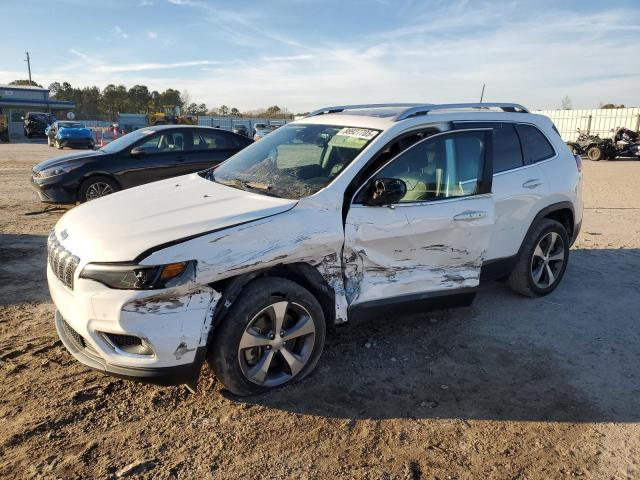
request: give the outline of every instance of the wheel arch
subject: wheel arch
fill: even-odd
[[[335,292],[316,267],[304,262],[286,264],[280,264],[268,268],[239,275],[215,282],[209,286],[223,295],[217,303],[213,313],[213,323],[207,345],[211,339],[211,335],[222,322],[232,306],[249,283],[258,278],[273,277],[284,278],[292,281],[303,287],[316,297],[322,308],[325,317],[325,321],[328,327],[334,324],[336,315],[335,304]]]
[[[87,172],[82,175],[77,185],[76,192],[75,191],[76,200],[80,201],[80,193],[83,186],[88,180],[94,177],[105,177],[113,181],[117,185],[119,189],[122,189],[122,185],[114,175],[108,172],[97,171],[92,170]]]
[[[532,230],[539,221],[545,218],[553,219],[559,222],[567,229],[567,233],[570,241],[574,241],[575,221],[575,217],[574,208],[571,202],[563,201],[548,206],[543,209],[535,216],[528,229],[523,239],[517,254],[517,258],[521,255],[524,245]]]

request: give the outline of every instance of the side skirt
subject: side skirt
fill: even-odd
[[[373,316],[383,316],[388,315],[399,316],[425,312],[436,310],[469,306],[473,301],[477,292],[477,288],[465,288],[449,291],[429,292],[405,295],[366,302],[355,305],[349,308],[348,312],[350,320],[358,320]]]

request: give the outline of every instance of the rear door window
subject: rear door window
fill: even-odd
[[[455,125],[455,129],[486,128],[491,128],[493,131],[493,174],[518,168],[524,165],[523,157],[520,142],[515,130],[513,124],[500,122],[460,122]]]
[[[531,125],[517,124],[516,129],[521,142],[525,160],[527,164],[535,163],[552,157],[555,155],[555,151],[549,142],[539,129]]]
[[[225,150],[237,148],[236,144],[230,137],[230,136],[221,132],[215,132],[193,131],[193,150]]]
[[[179,152],[184,151],[186,141],[184,132],[170,132],[172,131],[156,134],[148,138],[142,143],[137,146],[141,147],[147,154]]]

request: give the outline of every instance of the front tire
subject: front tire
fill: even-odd
[[[568,261],[570,243],[567,231],[560,222],[546,218],[536,224],[526,239],[516,266],[509,277],[508,284],[513,291],[529,297],[536,297],[549,294],[559,285],[565,272]]]
[[[55,141],[55,146],[56,148],[61,150],[62,148],[63,150],[63,146],[57,138]]]
[[[119,190],[119,188],[115,181],[105,176],[93,176],[84,181],[80,188],[78,196],[80,202],[83,203],[115,192]]]
[[[325,318],[320,304],[310,292],[293,281],[282,278],[268,277],[251,282],[233,304],[228,314],[215,332],[209,350],[208,362],[217,377],[231,393],[241,396],[256,394],[299,381],[313,370],[322,352],[326,333]]]

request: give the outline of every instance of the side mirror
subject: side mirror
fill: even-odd
[[[397,203],[406,195],[407,189],[406,183],[402,180],[393,178],[379,178],[372,181],[370,188],[367,204],[371,206],[383,206]]]
[[[145,154],[145,151],[143,147],[139,146],[132,148],[129,154],[134,157],[141,156]]]

